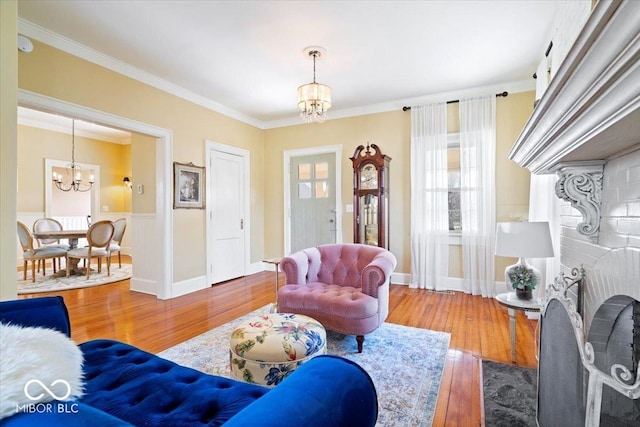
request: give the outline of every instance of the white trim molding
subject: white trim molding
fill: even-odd
[[[18,88],[18,105],[59,114],[151,136],[156,138],[156,214],[150,215],[132,214],[132,255],[136,264],[131,282],[131,289],[156,295],[160,299],[171,299],[173,280],[173,214],[172,207],[173,199],[172,185],[173,131],[112,114],[26,90]],[[137,223],[144,224],[144,234],[138,234]],[[146,243],[136,238],[136,235],[144,236]],[[140,272],[148,272],[148,277],[139,275]]]

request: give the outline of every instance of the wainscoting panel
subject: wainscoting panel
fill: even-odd
[[[158,295],[158,281],[160,265],[158,265],[159,255],[160,248],[158,242],[157,216],[154,214],[131,214],[131,225],[125,233],[125,235],[130,231],[129,235],[132,243],[133,275],[131,279],[131,290],[149,294]]]

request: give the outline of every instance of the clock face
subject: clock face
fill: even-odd
[[[360,175],[360,189],[374,189],[378,188],[378,173],[375,167],[371,164],[366,164],[361,168]]]

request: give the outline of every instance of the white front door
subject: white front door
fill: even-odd
[[[292,253],[302,249],[322,244],[335,243],[341,240],[340,226],[341,222],[339,213],[340,187],[337,171],[339,163],[339,155],[340,149],[333,151],[320,150],[320,152],[306,155],[291,155],[289,162],[288,187],[287,191],[289,208],[288,229],[288,253]]]
[[[248,236],[245,197],[246,193],[245,189],[246,179],[245,175],[246,159],[243,155],[226,151],[217,144],[215,148],[209,150],[209,173],[211,178],[210,201],[207,232],[212,245],[209,258],[209,283],[213,284],[244,276],[246,272],[246,237]]]

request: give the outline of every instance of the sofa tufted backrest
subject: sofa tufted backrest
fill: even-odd
[[[361,285],[361,278],[364,268],[371,263],[376,256],[386,251],[385,249],[373,246],[356,244],[329,244],[303,250],[309,258],[309,270],[306,275],[307,282],[320,282],[345,286],[344,285],[358,287]]]

